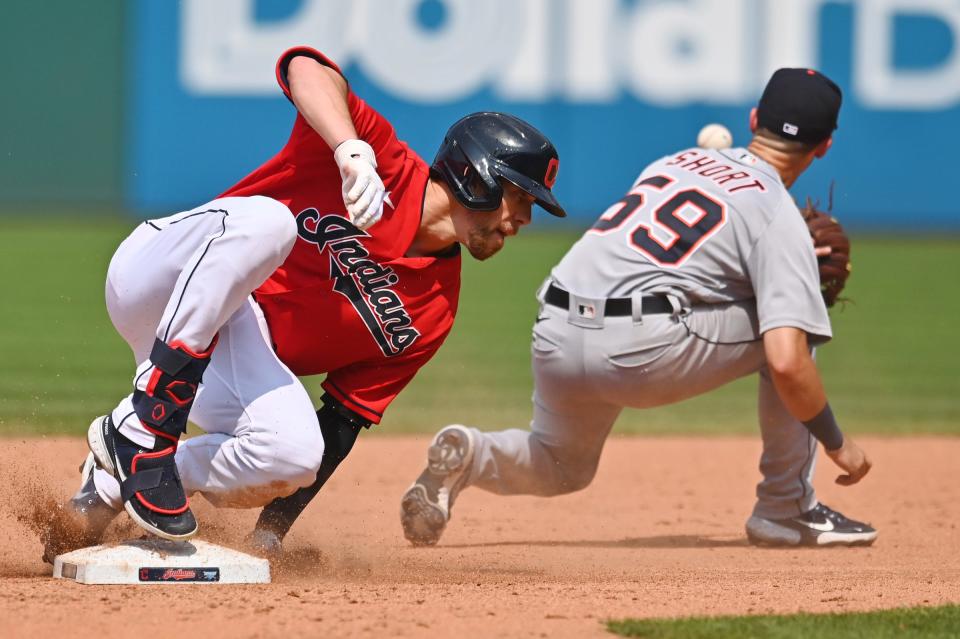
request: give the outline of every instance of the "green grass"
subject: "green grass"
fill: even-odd
[[[113,330],[104,308],[103,279],[112,251],[135,224],[124,219],[46,218],[0,220],[0,268],[4,274],[3,309],[0,313],[0,434],[82,432],[91,417],[113,405],[128,390],[133,361],[126,346]],[[855,302],[833,312],[835,339],[819,351],[818,359],[832,403],[846,430],[864,433],[960,433],[960,381],[956,330],[960,307],[956,276],[960,271],[960,237],[941,239],[892,239],[860,237],[854,239],[854,273],[846,291]],[[460,313],[447,343],[389,409],[380,432],[431,432],[445,423],[463,422],[489,429],[528,425],[532,385],[529,361],[529,336],[536,310],[534,291],[577,234],[526,232],[508,244],[501,255],[481,264],[465,257]],[[749,377],[713,393],[678,405],[646,411],[625,411],[616,428],[621,433],[755,433],[756,380]],[[319,397],[319,378],[304,380],[313,395]]]
[[[134,223],[80,217],[54,218],[44,217],[37,219],[0,219],[0,267],[4,284],[4,306],[0,316],[0,433],[35,432],[71,432],[79,434],[92,417],[103,412],[128,391],[133,364],[129,350],[113,329],[104,307],[104,278],[110,256]]]
[[[865,613],[776,615],[733,617],[706,617],[660,620],[624,620],[608,622],[607,627],[613,633],[628,637],[641,637],[647,639],[792,639],[800,637],[828,637],[832,639],[945,639],[957,637],[960,632],[960,606],[951,605],[939,607],[905,608]]]

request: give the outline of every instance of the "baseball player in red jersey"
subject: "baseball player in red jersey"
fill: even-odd
[[[259,532],[273,531],[275,543],[350,450],[360,429],[380,421],[385,409],[442,344],[454,321],[460,285],[460,245],[481,261],[494,254],[529,221],[535,201],[555,216],[566,215],[551,191],[558,169],[558,155],[549,140],[527,123],[503,113],[475,113],[452,125],[431,167],[400,141],[389,123],[350,90],[337,65],[316,50],[299,46],[284,53],[277,63],[277,82],[299,111],[290,138],[278,154],[218,198],[195,209],[141,224],[119,247],[108,269],[106,296],[111,319],[134,353],[137,366],[132,393],[107,415],[95,419],[87,432],[91,453],[82,468],[82,486],[66,507],[79,531],[69,537],[48,535],[46,559],[73,546],[95,543],[121,507],[146,531],[171,540],[188,539],[199,529],[186,496],[198,492],[219,506],[255,507],[277,502],[262,515]],[[316,412],[297,376],[325,373],[323,407]],[[206,433],[180,442],[188,417]]]

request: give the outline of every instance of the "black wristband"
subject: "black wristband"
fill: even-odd
[[[841,448],[844,440],[843,435],[832,412],[828,402],[821,411],[816,416],[809,420],[802,422],[815,438],[823,444],[826,450],[831,451]]]

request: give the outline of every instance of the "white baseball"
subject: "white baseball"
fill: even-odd
[[[697,137],[697,146],[706,149],[726,149],[731,147],[733,143],[732,133],[724,126],[716,123],[711,123],[703,127],[700,131]]]

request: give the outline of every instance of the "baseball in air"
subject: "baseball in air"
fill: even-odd
[[[716,123],[711,123],[703,127],[700,131],[697,137],[697,146],[706,149],[726,149],[731,147],[733,143],[732,133],[724,126]]]

